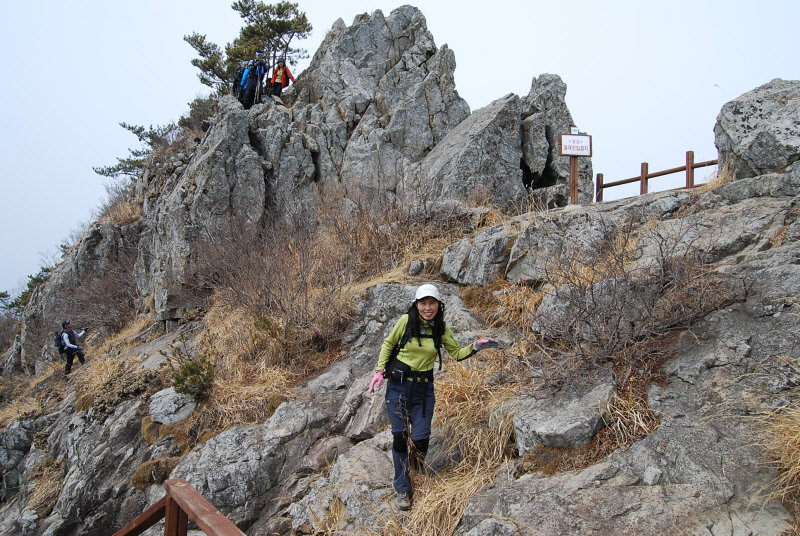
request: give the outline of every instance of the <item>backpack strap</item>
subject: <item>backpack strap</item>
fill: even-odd
[[[400,341],[392,350],[384,372],[384,377],[387,377],[387,372],[391,367],[394,360],[397,359],[400,349],[404,348],[412,338],[409,327],[407,324]],[[433,335],[421,334],[418,339],[418,342],[421,347],[421,338],[432,338],[437,352],[439,364],[439,371],[442,371],[442,359],[441,350],[442,342],[441,337],[434,337]]]

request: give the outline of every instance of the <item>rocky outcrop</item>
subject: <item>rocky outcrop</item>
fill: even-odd
[[[712,312],[674,326],[674,355],[661,366],[662,381],[650,384],[646,399],[657,425],[644,437],[584,469],[552,474],[528,470],[520,458],[507,462],[493,482],[470,499],[457,535],[615,533],[624,534],[782,534],[792,523],[782,505],[753,495],[753,490],[770,489],[775,470],[763,465],[764,449],[755,440],[754,414],[791,404],[800,383],[795,369],[800,287],[800,174],[792,125],[773,126],[796,111],[793,82],[774,82],[724,108],[717,125],[720,162],[736,163],[736,181],[708,190],[665,192],[603,204],[565,207],[566,159],[557,156],[557,135],[573,123],[564,101],[566,86],[553,74],[535,78],[528,96],[508,95],[471,114],[454,89],[454,52],[435,45],[419,10],[405,5],[386,17],[380,12],[359,16],[350,27],[337,20],[310,65],[282,100],[256,104],[248,112],[230,98],[222,99],[214,124],[199,147],[178,153],[140,176],[135,192],[143,199],[143,220],[126,227],[95,223],[34,297],[24,319],[19,353],[10,353],[3,368],[32,371],[51,361],[52,327],[73,309],[62,297],[107,269],[131,243],[136,248],[135,285],[142,297],[151,297],[154,316],[170,329],[195,302],[185,284],[192,275],[197,247],[209,234],[247,233],[264,218],[314,208],[319,194],[334,193],[353,203],[396,203],[432,212],[466,213],[477,205],[511,206],[532,188],[549,211],[523,214],[444,248],[440,273],[448,323],[463,344],[488,333],[512,343],[516,334],[489,327],[471,313],[458,296],[462,285],[487,285],[496,279],[540,289],[545,295],[531,324],[544,339],[568,335],[590,347],[609,327],[646,331],[649,311],[687,305],[670,295],[672,278],[690,257],[707,278],[693,290],[723,295]],[[172,334],[146,329],[136,349],[115,348],[117,357],[140,360],[142,378],[119,378],[120,393],[103,393],[89,410],[72,395],[43,409],[44,416],[13,421],[0,435],[0,469],[3,481],[0,534],[105,534],[135,517],[165,493],[157,481],[144,490],[131,485],[136,470],[160,459],[181,457],[170,476],[186,479],[250,535],[324,532],[334,513],[338,532],[380,530],[385,519],[403,519],[391,506],[391,438],[381,396],[365,393],[383,339],[410,302],[416,285],[381,284],[360,294],[354,322],[342,337],[347,350],[326,372],[303,383],[263,424],[231,427],[181,456],[181,445],[148,427],[185,418],[193,405],[160,387],[155,371],[179,336],[190,354],[199,326],[184,322]],[[537,396],[521,396],[493,410],[501,417],[512,411],[519,456],[540,447],[577,448],[589,442],[603,425],[617,383],[610,364],[625,358],[611,352],[585,364],[602,372],[600,380],[542,383],[543,371],[531,367],[513,380]],[[552,275],[575,259],[599,259],[622,236],[637,244],[622,265],[635,274],[663,267],[661,294],[613,276],[585,285]],[[33,472],[47,461],[63,468],[61,489],[51,511],[38,512],[26,504],[35,485]],[[445,472],[456,462],[435,425],[428,459],[434,470]],[[581,201],[591,196],[591,164],[581,162]],[[609,317],[582,315],[593,306],[614,314]],[[623,382],[630,370],[618,366]]]
[[[567,107],[565,99],[567,89],[566,84],[556,75],[544,74],[533,79],[529,93],[522,101],[522,140],[523,160],[521,166],[524,174],[523,181],[530,188],[534,201],[545,207],[566,206],[569,202],[569,157],[558,155],[559,134],[568,133],[575,124]],[[590,158],[578,158],[578,199],[581,204],[589,203],[594,199],[592,166]]]
[[[725,104],[719,114],[715,128],[715,143],[718,149],[720,169],[727,170],[737,178],[752,177],[782,170],[788,165],[800,159],[800,82],[775,79]]]
[[[577,449],[589,443],[608,420],[607,409],[611,403],[616,392],[616,384],[611,367],[607,365],[593,378],[585,380],[580,385],[568,385],[555,394],[546,397],[526,395],[507,403],[503,411],[514,415],[513,419],[517,452],[521,454],[527,453],[539,445],[547,447]]]
[[[118,280],[102,279],[109,274],[119,274],[121,269],[128,273],[124,278],[130,281],[131,293],[135,290],[130,270],[137,251],[139,239],[139,224],[135,223],[121,226],[102,221],[91,224],[63,261],[51,270],[47,282],[36,289],[24,310],[21,327],[19,352],[14,354],[21,361],[7,364],[6,370],[20,369],[30,374],[40,374],[50,363],[59,361],[59,355],[53,343],[54,331],[60,331],[62,321],[69,319],[77,326],[87,325],[91,315],[83,307],[94,299],[93,292],[111,293],[128,290],[120,286]]]
[[[137,189],[155,202],[145,204],[143,244],[136,270],[142,295],[154,295],[157,316],[161,319],[179,318],[193,304],[177,283],[192,271],[194,245],[211,234],[230,232],[247,233],[247,226],[262,219],[268,213],[286,216],[314,208],[322,196],[343,196],[351,202],[376,211],[395,203],[430,215],[460,213],[487,202],[507,209],[521,205],[530,187],[542,187],[541,201],[551,206],[566,204],[567,158],[557,156],[557,134],[573,123],[563,99],[567,87],[553,74],[536,79],[527,98],[509,95],[472,114],[454,87],[455,54],[445,46],[437,48],[419,10],[405,5],[385,17],[380,11],[357,17],[351,27],[337,20],[310,64],[279,102],[271,100],[245,111],[232,98],[224,98],[214,126],[188,165],[179,167],[165,182],[144,175]],[[591,165],[586,159],[581,168],[581,202],[591,200]]]
[[[143,204],[140,223],[120,229],[108,224],[88,229],[27,310],[19,366],[30,372],[54,359],[52,352],[43,350],[44,335],[66,315],[76,317],[80,308],[67,298],[96,275],[111,252],[108,246],[135,248],[136,262],[133,272],[140,309],[152,307],[157,321],[167,330],[174,328],[178,320],[201,303],[202,296],[192,284],[198,247],[205,241],[228,233],[247,234],[267,217],[285,217],[312,210],[325,197],[345,198],[344,206],[358,206],[379,212],[392,205],[415,209],[429,217],[469,214],[473,207],[489,204],[508,210],[523,206],[532,188],[539,203],[551,207],[567,205],[568,158],[558,156],[557,137],[574,123],[565,104],[566,85],[554,74],[534,78],[528,96],[508,95],[473,113],[454,88],[455,54],[447,46],[437,47],[420,11],[405,5],[386,16],[380,11],[358,16],[349,27],[340,19],[331,28],[309,66],[279,100],[270,99],[245,111],[233,97],[223,97],[202,144],[166,156],[145,170],[136,182],[133,196]],[[580,159],[580,203],[590,202],[592,195],[591,159]]]

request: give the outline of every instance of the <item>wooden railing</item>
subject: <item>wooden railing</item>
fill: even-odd
[[[694,161],[694,151],[686,151],[686,164],[683,166],[653,173],[649,173],[649,166],[647,162],[641,163],[641,171],[639,176],[634,177],[609,183],[603,183],[603,174],[598,173],[596,177],[596,202],[603,202],[603,189],[639,181],[640,183],[640,195],[648,194],[648,183],[649,179],[680,172],[686,171],[686,186],[678,189],[687,189],[695,187],[694,178],[694,169],[718,164],[718,160],[712,160],[696,163]]]
[[[187,536],[189,518],[208,536],[246,536],[238,528],[211,504],[184,479],[171,479],[164,482],[166,495],[143,513],[116,532],[113,536],[138,536],[164,518],[164,536]]]

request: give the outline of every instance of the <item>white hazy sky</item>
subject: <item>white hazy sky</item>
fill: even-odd
[[[637,175],[642,161],[648,161],[651,171],[680,166],[687,150],[695,150],[697,161],[717,158],[712,129],[721,105],[775,78],[800,80],[796,27],[800,12],[798,0],[672,0],[663,2],[612,0],[530,1],[416,0],[439,47],[446,44],[456,53],[456,87],[473,111],[510,92],[527,96],[532,78],[543,73],[556,73],[567,83],[567,104],[578,127],[593,136],[593,168],[608,182]],[[190,63],[195,53],[181,38],[197,30],[221,46],[237,37],[242,22],[227,0],[42,0],[35,2],[0,0],[0,119],[0,177],[3,199],[0,247],[0,289],[18,293],[40,266],[57,258],[58,246],[90,220],[105,197],[104,178],[93,173],[92,167],[112,164],[138,143],[135,137],[117,125],[120,121],[148,126],[178,120],[195,96],[208,94]],[[312,55],[337,17],[350,25],[357,14],[381,9],[386,16],[402,3],[379,0],[308,0],[299,2],[315,29],[303,45]],[[636,189],[606,190],[606,199],[634,194]],[[666,178],[651,181],[652,190],[673,187]],[[296,75],[308,65],[310,59],[292,67]]]

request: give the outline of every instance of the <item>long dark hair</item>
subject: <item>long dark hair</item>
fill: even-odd
[[[416,338],[420,346],[422,345],[420,337],[421,331],[421,325],[419,313],[416,302],[413,302],[408,310],[408,325],[407,329],[412,338]],[[436,349],[440,348],[443,335],[445,331],[445,327],[444,314],[445,306],[443,302],[439,301],[439,305],[437,313],[433,320],[433,337]]]

